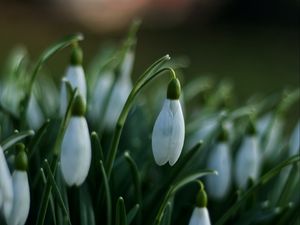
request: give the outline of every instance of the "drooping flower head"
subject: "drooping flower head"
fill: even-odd
[[[155,161],[159,166],[166,164],[168,162],[172,166],[176,163],[181,153],[184,142],[185,132],[185,126],[184,119],[179,99],[181,90],[180,84],[178,78],[173,78],[170,82],[168,86],[167,93],[167,98],[164,103],[163,107],[156,121],[153,129],[152,138],[152,148]]]
[[[259,144],[256,132],[256,129],[254,124],[252,120],[250,119],[248,127],[246,131],[246,135],[243,140],[242,144],[238,152],[236,157],[235,168],[234,173],[235,171],[235,179],[238,186],[239,187],[245,189],[247,186],[248,180],[251,179],[254,181],[257,180],[258,176],[259,176],[261,160],[261,156],[259,148]]]
[[[27,219],[30,207],[30,192],[28,180],[28,176],[26,171],[28,167],[28,162],[27,155],[25,151],[25,146],[22,144],[17,144],[17,154],[15,160],[15,170],[12,177],[13,181],[13,199],[12,210],[10,214],[6,219],[8,225],[24,225]]]
[[[71,57],[70,64],[67,69],[66,74],[64,78],[65,79],[69,81],[73,89],[78,88],[79,96],[80,94],[83,99],[86,104],[87,89],[86,84],[85,74],[82,65],[83,56],[81,48],[76,44],[74,44],[72,51]],[[65,85],[62,85],[61,91],[60,112],[61,117],[65,114],[67,107],[68,100],[67,91]]]
[[[217,200],[221,199],[226,196],[230,188],[231,184],[231,170],[232,172],[231,166],[232,166],[229,146],[228,139],[228,132],[224,125],[222,125],[221,130],[215,145],[211,152],[209,156],[208,163],[208,168],[216,170],[218,172],[218,176],[208,176],[206,179],[206,184],[209,196]]]
[[[81,96],[82,95],[77,95],[72,110],[72,116],[69,123],[67,128],[62,142],[61,151],[61,171],[64,179],[66,183],[70,186],[76,185],[77,186],[81,185],[87,177],[90,166],[91,160],[91,144],[88,126],[86,120],[84,116],[86,108],[85,103]]]
[[[194,209],[191,217],[189,223],[189,225],[211,225],[209,215],[207,208],[207,197],[206,193],[204,189],[204,185],[199,180],[200,188],[200,189],[197,195],[196,207]]]

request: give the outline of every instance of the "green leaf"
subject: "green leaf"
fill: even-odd
[[[128,225],[127,220],[126,211],[124,201],[125,200],[121,197],[119,197],[117,201],[116,208],[116,223],[114,224],[119,225]]]
[[[128,212],[127,217],[127,219],[128,225],[130,225],[133,221],[140,209],[140,205],[138,204],[137,204]]]
[[[163,218],[161,222],[161,225],[171,225],[172,213],[173,205],[173,201],[169,201],[166,206],[164,213]]]
[[[60,206],[65,214],[65,215],[68,219],[69,224],[71,224],[70,217],[69,218],[69,213],[65,205],[61,194],[59,189],[57,185],[54,177],[51,171],[51,169],[47,159],[45,159],[44,162],[45,168],[48,174],[48,182],[50,182],[52,186],[57,199]]]
[[[217,221],[216,225],[221,225],[225,224],[230,217],[232,217],[243,204],[248,198],[250,196],[261,186],[265,184],[271,179],[275,176],[285,167],[292,164],[300,161],[300,156],[296,156],[290,157],[290,158],[282,162],[278,165],[269,171],[258,180],[258,182],[245,192],[235,204],[229,208],[227,212]]]
[[[44,124],[39,128],[35,135],[32,139],[28,146],[29,152],[29,159],[33,156],[36,151],[37,151],[39,143],[41,142],[42,138],[46,133],[50,123],[50,119],[46,120]]]
[[[127,161],[130,168],[131,173],[133,178],[135,189],[136,196],[137,200],[137,202],[141,207],[142,201],[141,183],[141,180],[138,168],[133,158],[131,157],[129,152],[127,150],[124,154],[124,156],[126,160]]]
[[[107,225],[111,225],[112,212],[112,208],[111,199],[110,189],[106,172],[102,161],[100,159],[100,165],[103,181],[105,190],[106,202],[106,211],[107,221]]]
[[[80,217],[81,225],[95,225],[95,218],[93,206],[90,198],[89,193],[85,184],[84,186],[80,188]]]
[[[101,142],[99,136],[97,132],[93,131],[91,134],[92,148],[95,153],[95,157],[96,157],[95,161],[99,162],[99,160],[103,161],[104,159],[104,158]]]
[[[25,138],[29,136],[32,136],[36,133],[32,130],[27,130],[29,131],[24,131],[18,132],[12,135],[3,141],[2,141],[0,145],[2,146],[3,151],[5,151],[9,148],[15,144],[19,142]]]

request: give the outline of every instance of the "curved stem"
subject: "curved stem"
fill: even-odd
[[[112,142],[110,149],[108,153],[108,157],[106,163],[106,168],[108,179],[109,179],[111,174],[113,165],[117,152],[119,144],[120,139],[125,122],[129,112],[137,95],[145,85],[149,84],[148,83],[159,75],[166,71],[170,71],[172,76],[176,76],[174,70],[168,67],[159,70],[153,73],[154,72],[150,73],[152,69],[146,71],[150,71],[148,73],[144,73],[142,76],[136,83],[127,99],[125,104],[119,116],[114,132]],[[169,55],[165,56],[165,60],[170,60]]]

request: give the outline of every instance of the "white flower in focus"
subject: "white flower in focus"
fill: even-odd
[[[30,193],[27,173],[26,171],[28,167],[28,161],[27,156],[25,152],[25,147],[22,143],[17,146],[17,154],[15,160],[15,170],[12,177],[13,183],[13,201],[11,213],[6,217],[7,225],[24,225],[27,219],[30,207]]]
[[[258,178],[260,170],[260,161],[261,159],[258,145],[258,141],[256,135],[246,135],[240,148],[237,154],[235,166],[235,177],[238,187],[245,189],[247,185],[247,183],[250,177],[254,182]]]
[[[69,81],[73,89],[78,88],[78,91],[86,103],[87,95],[87,91],[85,75],[84,71],[81,64],[82,62],[82,53],[81,49],[77,46],[78,47],[74,47],[71,57],[71,64],[67,69],[66,74],[67,75],[63,78]],[[66,87],[63,83],[61,89],[60,110],[60,116],[64,116],[65,113],[67,108],[68,103],[68,99]]]
[[[2,214],[7,218],[11,212],[13,199],[13,189],[12,178],[6,161],[3,150],[0,145],[0,213],[4,213]]]
[[[206,207],[201,208],[197,207],[195,207],[192,214],[191,218],[189,222],[189,225],[211,225],[208,211]]]
[[[214,198],[215,199],[221,199],[226,196],[230,188],[231,184],[231,166],[232,166],[230,153],[229,150],[229,146],[227,142],[227,137],[226,139],[220,140],[215,146],[212,150],[208,160],[208,168],[215,170],[218,172],[218,176],[207,176],[206,179],[206,186],[210,197]],[[224,132],[226,131],[221,131]]]
[[[300,148],[300,122],[299,120],[295,128],[294,129],[289,142],[289,155],[292,156],[298,154],[299,154]]]
[[[164,103],[163,107],[156,121],[153,129],[152,138],[152,148],[155,161],[159,166],[163,165],[168,162],[172,166],[176,163],[181,153],[184,142],[185,130],[184,118],[183,115],[179,99],[180,91],[180,84],[178,79],[173,79],[170,83],[168,87],[168,94],[167,98]],[[177,89],[172,91],[171,89]],[[175,92],[175,94],[171,92]]]
[[[81,185],[87,177],[89,171],[91,160],[91,144],[89,132],[87,123],[85,117],[83,116],[85,111],[85,106],[82,98],[78,95],[75,101],[72,113],[73,114],[70,120],[64,136],[61,148],[61,171],[64,179],[66,183],[70,186],[76,185],[77,186]]]

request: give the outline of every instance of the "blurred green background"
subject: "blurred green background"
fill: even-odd
[[[183,70],[187,81],[193,76],[211,75],[217,78],[227,78],[233,81],[241,99],[254,93],[259,92],[266,93],[286,87],[298,87],[300,82],[299,71],[299,32],[298,27],[299,1],[286,1],[282,0],[272,1],[240,1],[236,0],[220,2],[216,1],[166,0],[121,0],[111,1],[107,0],[71,1],[49,1],[45,2],[30,0],[32,1],[1,1],[0,6],[0,25],[1,29],[0,42],[0,65],[2,66],[11,49],[17,45],[24,45],[33,59],[37,58],[44,48],[64,35],[80,31],[85,34],[85,40],[82,44],[85,52],[85,65],[96,54],[102,44],[108,41],[120,41],[125,35],[131,20],[136,17],[142,18],[144,22],[138,36],[137,54],[134,75],[137,76],[156,59],[167,53],[174,57],[183,56],[189,61],[189,66]],[[64,51],[49,61],[47,68],[57,78],[61,77],[68,62],[68,51]]]

